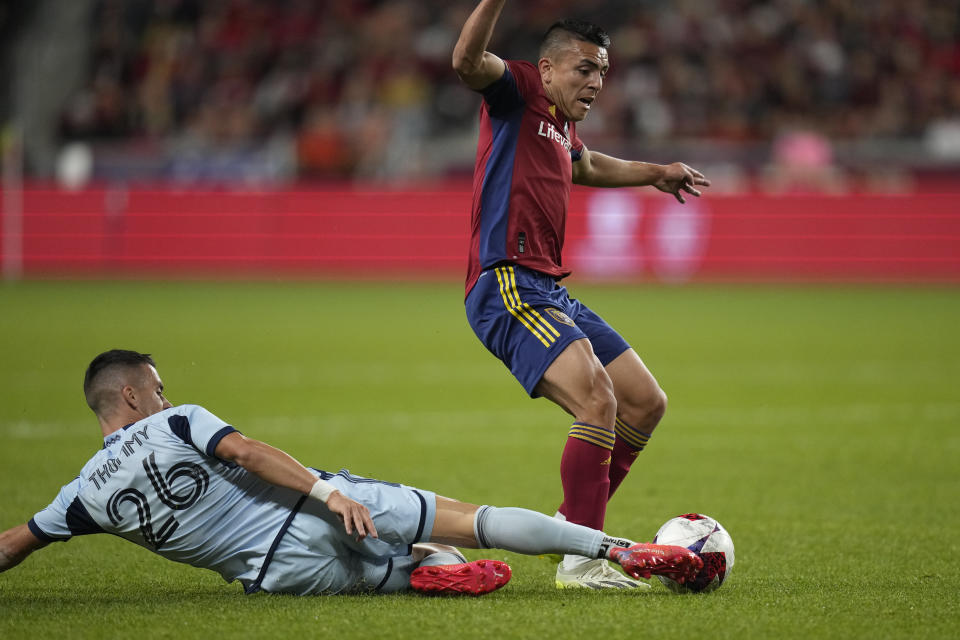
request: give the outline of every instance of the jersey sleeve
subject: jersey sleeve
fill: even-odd
[[[572,162],[576,162],[580,160],[583,154],[584,144],[577,135],[575,123],[570,122],[570,136],[571,148],[570,153]]]
[[[39,539],[46,542],[59,541],[66,541],[74,535],[79,535],[79,531],[72,530],[69,522],[71,510],[76,511],[79,502],[78,497],[80,482],[79,476],[63,487],[49,506],[34,515],[27,524],[31,532]],[[93,533],[93,530],[86,533]]]
[[[495,117],[502,117],[526,105],[530,98],[538,93],[540,80],[539,73],[533,65],[528,62],[510,60],[505,62],[505,70],[502,77],[481,91],[490,114]]]
[[[215,450],[220,441],[227,435],[237,430],[204,408],[196,405],[182,405],[166,419],[171,431],[186,443],[207,456],[215,457]]]

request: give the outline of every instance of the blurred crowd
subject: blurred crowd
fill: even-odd
[[[257,151],[276,147],[287,149],[292,173],[305,178],[420,176],[448,172],[442,150],[470,150],[457,156],[470,159],[479,98],[460,86],[450,67],[451,50],[474,1],[444,0],[100,0],[92,20],[93,37],[88,79],[62,110],[62,140],[164,142],[184,157],[206,150]],[[534,59],[543,29],[560,17],[583,17],[604,26],[611,34],[611,69],[599,102],[582,131],[590,147],[686,139],[762,145],[801,162],[830,163],[832,142],[937,138],[938,145],[960,130],[960,1],[952,0],[614,0],[592,3],[569,0],[508,2],[490,48],[503,57]]]

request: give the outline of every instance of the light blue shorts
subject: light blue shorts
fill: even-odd
[[[410,574],[416,567],[411,554],[413,543],[429,542],[436,513],[436,493],[398,484],[354,476],[345,469],[336,474],[312,469],[314,473],[332,484],[345,495],[367,507],[378,533],[378,539],[368,537],[360,543],[345,533],[343,523],[323,505],[314,500],[306,500],[278,544],[260,587],[263,591],[301,595],[374,592],[388,593],[409,588]]]

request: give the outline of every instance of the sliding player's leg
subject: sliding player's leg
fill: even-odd
[[[436,501],[436,516],[431,535],[431,541],[471,548],[496,548],[529,555],[549,553],[576,554],[598,559],[609,559],[619,563],[630,575],[647,578],[654,574],[668,575],[680,581],[693,576],[703,566],[696,555],[682,547],[635,543],[627,539],[608,536],[602,532],[520,508],[501,508],[468,504],[437,496]],[[446,567],[428,566],[415,569],[410,582],[417,590],[430,591],[422,586],[433,581],[440,583],[457,578],[477,589],[452,589],[456,592],[484,593],[500,587],[509,579],[509,567],[496,561],[482,560]]]

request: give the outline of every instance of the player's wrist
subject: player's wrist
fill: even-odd
[[[308,494],[309,497],[324,503],[326,503],[333,492],[338,490],[330,483],[322,479],[317,479]]]

